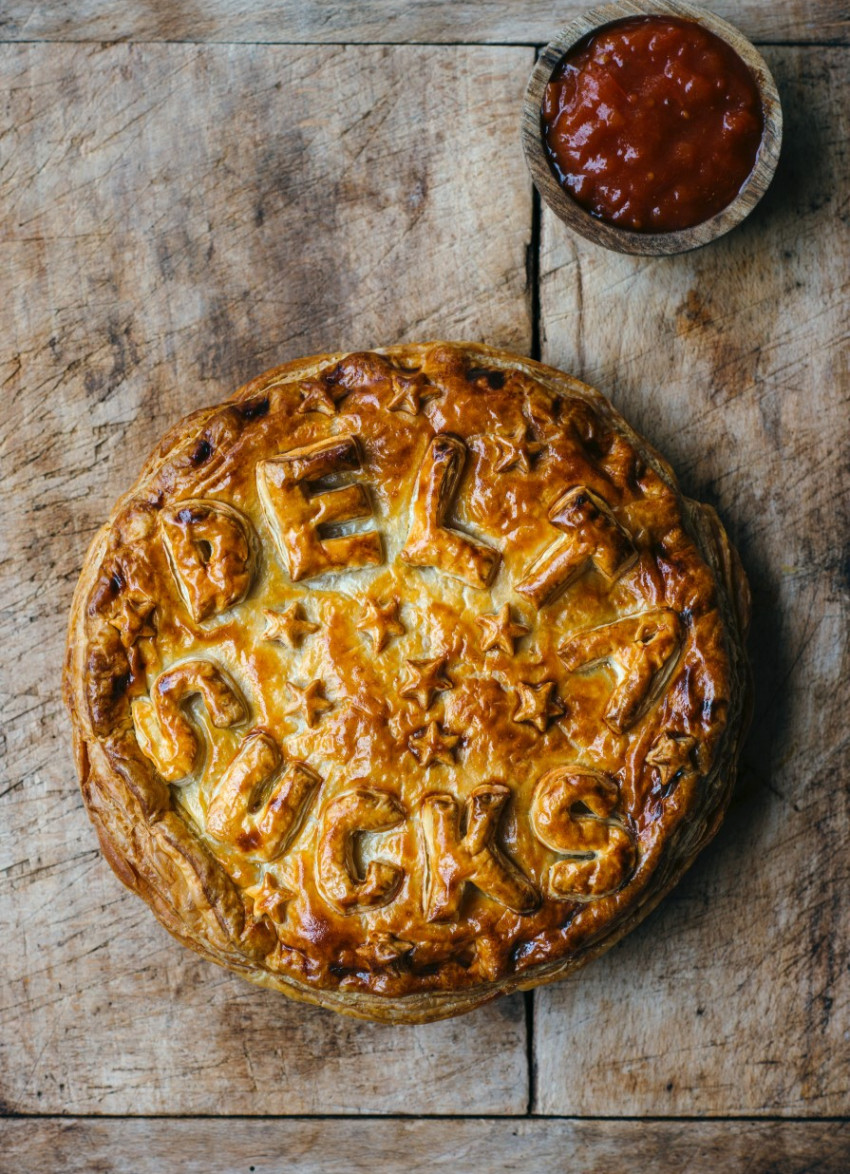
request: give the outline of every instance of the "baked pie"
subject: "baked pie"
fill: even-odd
[[[73,602],[65,679],[83,795],[110,866],[180,941],[255,982],[347,1014],[392,1022],[422,1022],[467,1011],[497,995],[560,978],[610,946],[653,908],[718,829],[729,797],[748,708],[748,673],[743,644],[749,605],[746,577],[713,510],[681,497],[672,470],[599,394],[561,372],[486,346],[431,343],[364,353],[321,355],[284,365],[254,380],[224,405],[194,413],[168,434],[91,545]]]

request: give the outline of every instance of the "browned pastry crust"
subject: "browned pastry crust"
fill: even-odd
[[[93,542],[74,598],[65,679],[83,795],[108,861],[180,941],[256,982],[351,1015],[394,1022],[423,1022],[468,1010],[495,996],[562,977],[608,947],[647,914],[715,833],[728,801],[749,704],[744,643],[749,606],[746,578],[713,510],[682,498],[671,469],[598,393],[558,371],[485,346],[434,343],[361,354],[316,356],[269,371],[220,406],[192,414],[167,436]]]

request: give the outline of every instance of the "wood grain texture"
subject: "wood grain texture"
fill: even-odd
[[[421,43],[503,42],[546,44],[574,14],[598,5],[598,0],[575,0],[561,8],[547,0],[410,0],[402,5],[396,0],[304,0],[297,3],[276,3],[272,0],[185,0],[73,0],[40,4],[33,0],[7,0],[0,14],[0,40],[155,40],[320,43],[416,42]],[[850,31],[847,9],[842,0],[788,0],[780,6],[760,0],[712,0],[710,10],[736,24],[746,36],[768,42],[848,42]]]
[[[535,997],[536,1110],[547,1114],[848,1114],[850,1039],[847,714],[850,697],[850,511],[848,321],[848,54],[840,51],[795,49],[768,53],[788,113],[784,154],[771,192],[746,224],[704,251],[664,260],[629,259],[586,244],[544,214],[541,294],[544,360],[571,369],[610,395],[631,421],[671,459],[687,492],[716,504],[743,556],[754,590],[755,715],[736,798],[718,839],[680,887],[640,930],[584,973]]]
[[[299,354],[426,336],[471,336],[525,350],[531,338],[525,267],[532,204],[516,134],[516,112],[533,54],[525,49],[452,50],[330,49],[320,64],[305,50],[253,47],[29,45],[0,48],[3,153],[0,175],[0,250],[7,293],[0,303],[3,391],[0,550],[0,729],[0,937],[5,942],[0,1000],[0,1097],[8,1111],[147,1113],[447,1112],[462,1104],[471,1112],[524,1112],[527,1100],[524,1012],[521,997],[454,1023],[401,1031],[348,1022],[255,989],[191,955],[167,937],[140,902],[122,889],[100,857],[77,790],[59,689],[66,614],[85,546],[162,432],[189,410],[219,400],[256,372]],[[499,175],[498,207],[489,202],[493,174]]]
[[[113,1171],[154,1174],[177,1169],[183,1174],[274,1174],[296,1168],[300,1174],[402,1174],[424,1170],[454,1174],[459,1170],[512,1174],[519,1170],[545,1171],[549,1174],[610,1174],[627,1168],[645,1174],[716,1174],[717,1170],[757,1174],[846,1174],[850,1157],[850,1126],[845,1123],[818,1123],[598,1122],[561,1120],[359,1120],[110,1121],[30,1119],[0,1122],[0,1174],[56,1174],[108,1174]]]

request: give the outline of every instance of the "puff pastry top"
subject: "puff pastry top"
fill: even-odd
[[[409,1022],[455,1014],[500,993],[560,976],[606,947],[651,909],[716,829],[728,798],[746,707],[746,582],[714,512],[682,499],[670,469],[597,393],[562,373],[487,347],[438,343],[366,353],[318,356],[269,371],[223,405],[191,415],[167,436],[89,550],[72,611],[65,681],[84,796],[110,864],[182,941],[253,980],[358,1016]]]

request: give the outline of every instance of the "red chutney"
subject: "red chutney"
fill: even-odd
[[[759,93],[751,71],[725,42],[695,22],[658,16],[632,18],[612,24],[580,42],[559,64],[545,90],[542,112],[544,138],[551,166],[563,187],[584,207],[601,219],[637,232],[668,232],[700,224],[727,206],[737,195],[754,166],[765,122]]]

